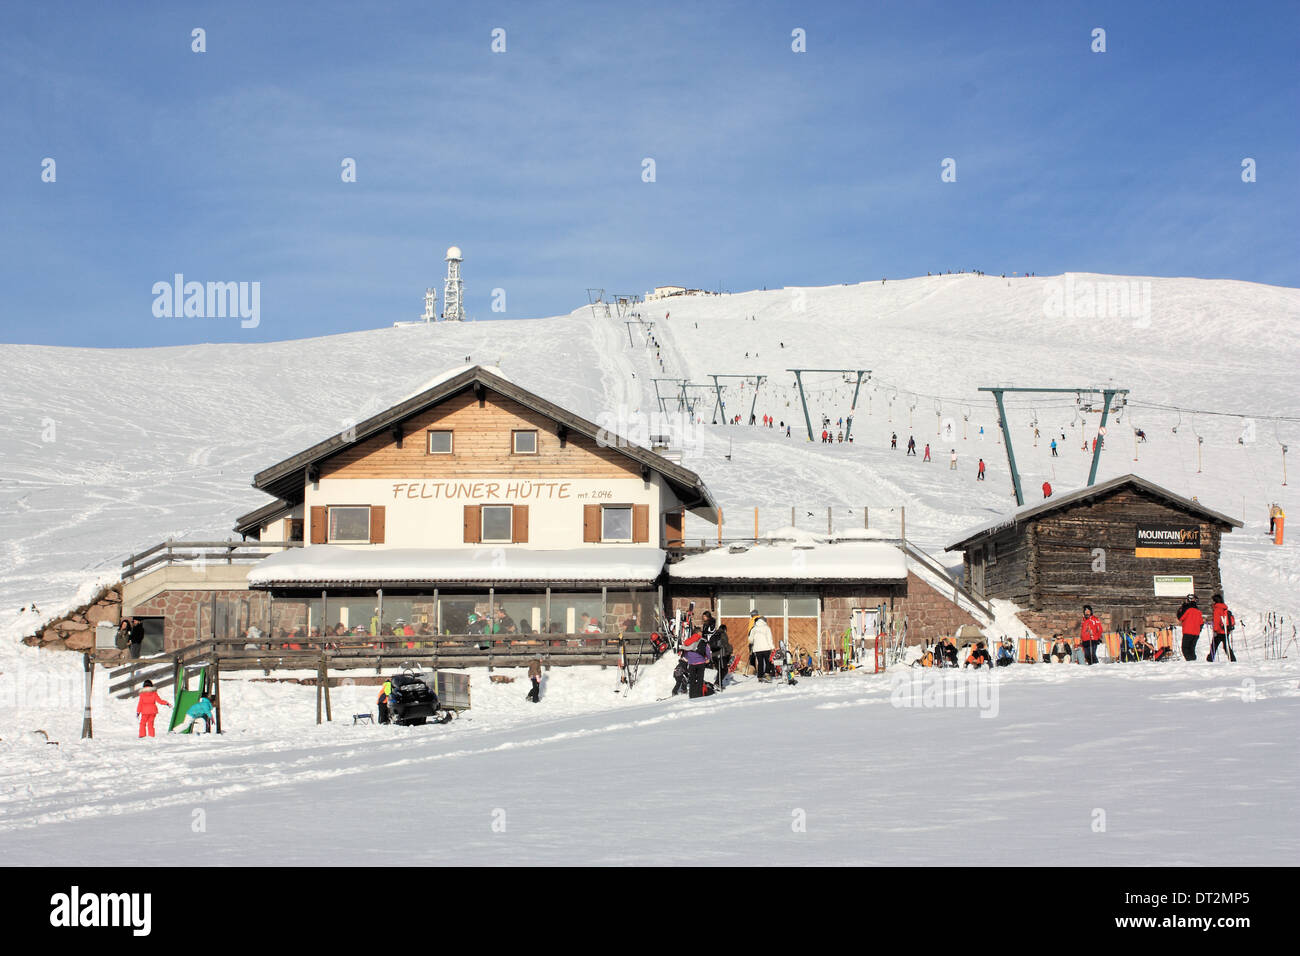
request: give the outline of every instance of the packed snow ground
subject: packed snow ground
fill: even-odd
[[[128,703],[108,702],[99,713],[97,739],[0,743],[0,844],[9,865],[50,863],[72,854],[83,865],[348,864],[756,864],[1291,864],[1300,852],[1295,795],[1300,784],[1300,745],[1294,722],[1300,661],[1261,664],[1028,665],[979,674],[901,668],[881,675],[858,672],[800,680],[797,686],[743,682],[710,699],[664,699],[672,682],[668,660],[650,669],[627,698],[613,694],[614,672],[590,668],[550,671],[539,706],[522,700],[526,681],[496,686],[475,672],[475,710],[449,725],[402,728],[350,724],[348,714],[373,709],[374,687],[342,688],[334,695],[337,723],[315,727],[313,690],[225,682],[227,734],[136,741]]]
[[[274,812],[293,797],[342,813],[348,800],[380,806],[374,817],[333,834],[358,861],[402,830],[374,777],[394,775],[392,794],[430,794],[419,821],[459,861],[575,859],[679,859],[680,807],[734,795],[736,832],[720,836],[714,859],[765,860],[769,830],[789,860],[999,861],[1274,862],[1296,846],[1294,710],[1297,660],[1263,662],[1258,621],[1264,612],[1300,613],[1300,572],[1292,543],[1278,549],[1264,537],[1270,500],[1296,511],[1281,474],[1281,442],[1299,448],[1300,427],[1245,416],[1300,416],[1295,386],[1300,291],[1227,281],[1080,276],[1006,279],[965,275],[667,300],[642,307],[655,337],[583,308],[561,318],[387,329],[288,343],[124,350],[0,346],[0,650],[0,840],[15,862],[86,838],[87,860],[117,862],[113,854],[168,854],[184,844],[195,802],[239,813],[250,829],[210,827],[204,846],[262,854],[253,828],[293,834]],[[494,686],[477,676],[473,716],[449,727],[395,731],[347,725],[350,709],[367,710],[373,691],[339,692],[336,725],[316,729],[311,688],[223,681],[230,734],[223,739],[136,742],[130,703],[100,701],[95,742],[77,742],[82,700],[80,658],[19,647],[17,639],[114,579],[121,559],[166,537],[227,538],[235,516],[268,500],[245,485],[253,473],[391,404],[466,361],[500,367],[512,380],[623,434],[645,438],[656,403],[652,376],[708,382],[708,373],[767,374],[754,411],[793,425],[785,430],[711,425],[713,395],[697,389],[699,423],[678,430],[687,465],[703,475],[727,514],[726,535],[752,534],[754,506],[766,531],[794,523],[821,532],[831,507],[837,530],[861,527],[866,506],[872,528],[894,532],[905,506],[908,537],[937,554],[958,532],[1012,510],[1004,452],[982,384],[1128,386],[1132,405],[1112,427],[1099,478],[1133,471],[1247,522],[1224,540],[1224,588],[1244,627],[1237,644],[1254,659],[1231,669],[1198,665],[1014,668],[1002,676],[1000,717],[982,721],[966,710],[890,708],[888,679],[856,675],[805,681],[796,688],[740,688],[712,702],[658,702],[662,686],[615,698],[612,671],[551,672],[547,704],[530,710],[519,685]],[[1084,484],[1097,415],[1079,416],[1071,397],[1015,400],[1008,417],[1030,502],[1045,477],[1061,492]],[[871,368],[848,444],[806,443],[789,367]],[[1066,283],[1149,282],[1149,310],[1111,318],[1054,318],[1048,304]],[[814,423],[848,414],[851,386],[827,374],[807,377]],[[476,835],[479,809],[490,803],[548,820],[509,826],[506,840]],[[1071,830],[1082,806],[1108,809],[1108,834]],[[808,793],[809,833],[789,833],[790,803]],[[753,394],[730,382],[727,411],[747,415]],[[286,861],[297,852],[287,839],[265,843],[268,862]],[[934,462],[904,457],[908,435],[932,446]],[[1258,694],[1250,707],[1235,704],[1252,679]],[[185,834],[168,836],[171,813],[182,814]],[[637,852],[614,857],[613,832]],[[974,482],[977,458],[987,461],[988,481]],[[1223,415],[1177,413],[1155,405],[1202,409]],[[621,809],[574,813],[575,794],[581,804]],[[947,448],[958,449],[959,470],[947,469]],[[95,837],[110,814],[114,836]]]

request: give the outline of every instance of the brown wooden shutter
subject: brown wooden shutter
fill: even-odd
[[[684,543],[684,512],[676,511],[665,514],[666,534],[666,542],[669,547],[680,546]]]
[[[328,534],[328,512],[326,506],[311,506],[310,511],[310,544],[323,544],[327,542]]]
[[[649,504],[634,504],[633,508],[632,537],[634,543],[645,543],[649,541]]]
[[[481,543],[481,505],[465,505],[464,510],[464,543]]]
[[[512,523],[512,543],[527,543],[529,532],[529,507],[525,505],[514,505]]]
[[[584,505],[583,542],[588,543],[597,543],[601,541],[601,505]]]
[[[386,506],[371,506],[370,511],[370,544],[385,543]]]

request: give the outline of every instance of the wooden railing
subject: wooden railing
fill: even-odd
[[[286,549],[302,547],[302,541],[278,542],[246,541],[192,541],[169,539],[136,554],[131,555],[122,562],[122,581],[128,581],[157,567],[178,564],[210,563],[227,564],[256,561]]]
[[[377,674],[410,661],[431,668],[520,667],[537,658],[545,667],[619,663],[620,638],[616,635],[563,635],[523,637],[516,635],[453,635],[373,638],[303,643],[300,637],[291,647],[287,641],[210,640],[190,645],[175,652],[136,659],[129,662],[109,661],[110,693],[125,697],[134,696],[143,680],[166,683],[173,681],[177,668],[219,664],[221,671],[289,671],[374,670]],[[648,660],[651,655],[649,635],[638,632],[624,635],[630,658],[639,655]]]

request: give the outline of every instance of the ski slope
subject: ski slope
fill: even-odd
[[[1300,291],[1227,281],[1090,276],[1018,278],[952,275],[657,301],[641,307],[654,336],[583,307],[564,317],[375,330],[294,342],[122,350],[0,346],[0,730],[0,841],[13,863],[65,858],[170,862],[182,851],[212,862],[369,862],[409,824],[427,836],[421,858],[470,862],[679,862],[680,813],[705,812],[725,777],[734,827],[692,862],[1287,862],[1297,850],[1295,705],[1300,655],[1266,662],[1257,643],[1262,612],[1300,613],[1300,573],[1292,543],[1278,549],[1264,537],[1270,500],[1295,513],[1279,444],[1300,439],[1300,427],[1244,416],[1300,417],[1295,381]],[[837,528],[897,529],[905,508],[907,536],[935,554],[960,531],[1010,511],[1014,504],[995,413],[977,387],[996,384],[1129,387],[1131,405],[1112,426],[1098,477],[1134,472],[1247,522],[1224,540],[1224,588],[1243,625],[1239,666],[1014,667],[999,675],[999,718],[985,721],[969,709],[890,706],[901,673],[808,679],[795,688],[742,685],[711,702],[661,701],[672,679],[660,672],[625,698],[613,694],[613,671],[553,671],[540,709],[522,704],[523,686],[475,683],[475,712],[448,728],[352,728],[346,715],[373,707],[373,688],[340,689],[334,726],[315,728],[311,688],[223,680],[228,732],[222,739],[136,741],[131,703],[99,698],[94,742],[77,741],[82,701],[80,658],[21,647],[16,641],[115,578],[121,559],[166,537],[227,538],[236,516],[268,500],[247,485],[253,473],[389,405],[466,362],[496,366],[513,381],[616,431],[644,436],[657,405],[653,377],[709,382],[709,374],[767,375],[754,407],[792,429],[713,425],[713,394],[698,388],[693,419],[674,422],[685,464],[701,473],[723,507],[727,536],[787,525],[824,532],[828,507]],[[1084,484],[1098,416],[1079,413],[1073,396],[1014,397],[1008,418],[1029,501],[1046,477],[1060,493]],[[870,368],[848,443],[807,442],[789,368]],[[1098,319],[1052,317],[1051,296],[1066,283],[1149,282],[1149,313]],[[814,425],[849,414],[851,386],[828,374],[806,376]],[[732,378],[723,396],[729,412],[747,415],[754,393]],[[196,806],[212,821],[200,850],[189,827]],[[287,827],[285,811],[307,799],[320,813]],[[930,464],[903,454],[910,435],[934,448]],[[620,812],[573,814],[574,795]],[[507,809],[507,837],[487,829],[494,808]],[[1089,829],[1095,808],[1108,810],[1109,836]],[[807,833],[791,832],[791,811],[807,810]],[[359,822],[349,808],[363,799],[374,812]],[[688,523],[688,536],[711,537],[714,528]],[[987,461],[988,481],[974,481],[978,458]]]

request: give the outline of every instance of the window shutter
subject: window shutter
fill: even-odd
[[[684,543],[684,511],[674,511],[665,515],[666,535],[666,542],[669,547],[680,546]]]
[[[385,543],[385,530],[386,506],[371,506],[370,511],[370,544]]]
[[[481,505],[465,505],[464,510],[464,543],[481,543]]]
[[[584,505],[584,516],[583,539],[584,543],[597,543],[601,541],[601,505]]]
[[[633,504],[632,538],[634,543],[645,543],[649,541],[649,504],[644,504]]]
[[[328,512],[326,506],[311,506],[310,511],[310,544],[323,544],[327,542],[328,532]]]
[[[513,505],[512,538],[513,543],[527,543],[529,532],[528,520],[529,514],[529,506],[525,505]]]

